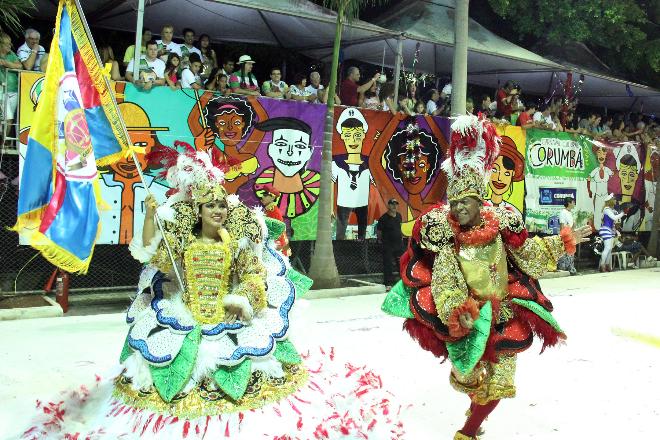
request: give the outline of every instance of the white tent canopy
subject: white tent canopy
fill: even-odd
[[[208,34],[214,42],[228,41],[245,43],[275,45],[292,50],[325,44],[334,40],[336,16],[332,11],[305,0],[243,0],[239,2],[228,0],[146,0],[144,19],[144,25],[157,35],[164,24],[174,24],[175,34],[180,36],[182,29],[189,26],[198,32]],[[83,5],[84,12],[90,25],[135,33],[136,23],[136,1],[98,0],[84,0]],[[393,35],[393,32],[359,20],[344,29],[343,40],[347,43],[380,39]],[[51,18],[55,16],[56,10],[55,2],[38,0],[38,17]]]
[[[496,88],[508,80],[514,80],[522,84],[523,92],[546,96],[561,88],[559,81],[566,81],[566,72],[573,72],[575,84],[583,74],[586,80],[580,85],[578,96],[583,104],[602,106],[617,110],[639,110],[641,104],[644,112],[660,112],[660,91],[644,86],[572,66],[561,65],[514,44],[494,34],[470,18],[468,37],[468,81],[472,84]],[[417,72],[433,73],[450,77],[452,68],[454,37],[454,0],[410,0],[400,7],[385,14],[375,20],[376,25],[395,31],[403,38],[403,66],[409,72],[419,43],[418,61],[415,67]],[[396,37],[381,41],[342,44],[345,58],[351,58],[379,65],[383,62],[383,53],[385,48],[385,65],[393,68],[396,57],[397,41]],[[322,59],[331,56],[331,46],[306,50],[307,55]]]
[[[305,0],[243,0],[239,2],[228,0],[147,0],[144,17],[144,26],[157,33],[164,24],[171,23],[176,26],[175,32],[180,35],[182,27],[191,27],[208,34],[214,42],[227,41],[275,45],[322,60],[329,60],[332,54],[336,17],[334,12]],[[496,88],[509,79],[519,82],[524,92],[546,96],[556,89],[558,79],[565,80],[566,72],[574,72],[575,82],[581,74],[586,76],[579,95],[581,103],[606,107],[615,110],[639,110],[641,105],[644,111],[660,113],[660,91],[641,85],[588,71],[579,67],[562,65],[533,53],[494,34],[470,19],[468,49],[468,81],[473,84]],[[416,50],[419,46],[418,62],[415,67],[416,71],[450,76],[453,57],[455,0],[410,0],[381,16],[372,24],[357,20],[344,28],[342,39],[343,57],[390,67],[395,65],[398,39],[402,39],[403,68],[410,71]],[[135,32],[137,0],[85,0],[82,5],[90,25],[130,32]],[[55,16],[57,2],[53,0],[37,0],[38,18],[51,19]]]

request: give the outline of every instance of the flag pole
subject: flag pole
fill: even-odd
[[[161,220],[157,214],[155,216],[156,223],[162,234],[162,238],[171,261],[176,278],[182,291],[184,290],[184,286],[175,257],[168,240]],[[93,38],[81,6],[79,0],[74,0],[80,16],[81,20],[86,32],[90,39],[91,45],[97,60],[100,66],[101,59],[97,49],[93,42]],[[130,153],[134,162],[141,181],[148,195],[152,194],[145,180],[141,165],[134,151],[131,148]],[[123,118],[121,120],[121,128],[125,137],[130,145],[130,137]],[[113,105],[118,114],[121,115],[114,93],[109,93]],[[111,90],[109,80],[106,75],[102,75],[108,90]],[[136,47],[136,52],[141,49]]]

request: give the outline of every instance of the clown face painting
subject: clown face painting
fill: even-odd
[[[272,160],[275,167],[285,176],[290,177],[300,172],[311,158],[313,150],[310,144],[310,135],[306,132],[294,129],[278,129],[273,131],[273,135],[272,140],[268,147],[268,155]]]

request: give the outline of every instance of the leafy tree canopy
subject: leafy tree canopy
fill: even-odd
[[[487,0],[493,11],[512,27],[521,39],[531,37],[545,43],[561,45],[567,42],[583,43],[601,57],[604,61],[617,70],[621,70],[638,78],[641,76],[652,82],[659,84],[660,60],[660,0]]]
[[[0,30],[4,29],[6,31],[8,30],[20,33],[22,32],[20,21],[20,15],[29,15],[30,11],[35,9],[34,0],[0,0]]]

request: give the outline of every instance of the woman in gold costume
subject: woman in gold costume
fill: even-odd
[[[149,196],[145,201],[147,209],[142,236],[135,236],[129,248],[134,257],[145,264],[138,286],[138,294],[125,314],[129,330],[120,358],[120,368],[111,381],[98,380],[95,386],[68,394],[65,400],[48,405],[23,437],[30,439],[54,438],[127,439],[251,439],[400,438],[404,432],[391,396],[383,387],[380,377],[365,367],[354,367],[351,363],[335,361],[335,349],[316,349],[300,355],[288,338],[290,312],[296,298],[311,288],[311,280],[292,269],[286,256],[276,249],[275,240],[284,232],[284,223],[266,217],[260,209],[249,209],[234,195],[228,195],[223,185],[223,171],[213,166],[209,154],[189,148],[185,155],[169,148],[158,149],[147,159],[157,168],[164,168],[173,193],[161,207]]]

